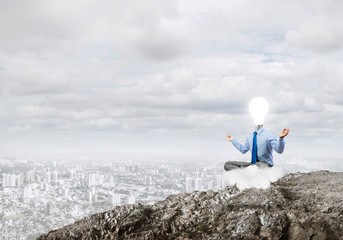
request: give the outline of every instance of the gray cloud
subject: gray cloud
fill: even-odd
[[[115,138],[119,147],[131,148],[131,139],[144,139],[145,144],[162,144],[160,139],[177,142],[179,137],[188,141],[212,145],[225,139],[225,134],[231,133],[243,138],[252,128],[252,121],[247,108],[250,99],[255,96],[264,96],[270,103],[270,111],[265,124],[274,131],[287,127],[293,129],[294,142],[318,144],[322,141],[337,147],[336,139],[342,137],[343,72],[342,61],[338,53],[342,42],[338,27],[341,18],[339,14],[341,5],[335,1],[276,2],[268,0],[265,5],[254,1],[216,2],[211,4],[197,1],[135,1],[129,4],[124,1],[106,1],[99,3],[91,0],[83,1],[75,0],[67,2],[40,1],[33,3],[7,2],[0,5],[0,26],[3,30],[0,34],[0,79],[1,83],[0,100],[0,128],[3,133],[0,142],[11,141],[15,144],[23,136],[33,143],[35,139],[48,139],[52,143],[67,138],[71,146],[83,138],[89,142],[112,142]],[[102,139],[94,139],[95,135]]]
[[[51,1],[36,1],[32,3],[22,3],[18,1],[12,1],[8,3],[2,3],[0,11],[0,49],[7,52],[14,52],[23,51],[40,53],[44,51],[69,51],[73,52],[78,49],[82,50],[94,44],[105,44],[124,55],[131,51],[134,56],[138,50],[142,56],[158,60],[166,60],[186,53],[191,45],[185,34],[185,29],[177,21],[180,16],[177,7],[177,1],[164,1],[163,4],[154,0],[147,1],[143,4],[139,1],[134,1],[128,4],[124,1],[104,1],[100,4],[93,0],[86,1],[74,0],[67,3],[55,3]]]
[[[22,70],[18,73],[9,73],[9,75],[5,76],[9,82],[8,87],[10,92],[17,95],[45,94],[51,94],[64,92],[68,90],[68,80],[66,76],[65,77],[65,72],[56,70],[34,70],[24,71]]]
[[[157,36],[153,33],[154,34],[147,34],[147,36],[142,37],[142,40],[137,40],[136,46],[143,55],[156,60],[168,60],[180,55],[184,55],[189,52],[189,48],[191,47],[190,43],[188,42],[180,36],[176,36],[171,34],[167,34],[165,33]]]

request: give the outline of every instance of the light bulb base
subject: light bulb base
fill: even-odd
[[[256,131],[263,127],[263,124],[259,124],[257,125],[256,126]]]

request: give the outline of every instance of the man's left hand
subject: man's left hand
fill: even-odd
[[[289,128],[284,128],[280,135],[280,138],[283,138],[288,135],[289,131]]]

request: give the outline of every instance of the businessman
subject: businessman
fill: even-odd
[[[251,163],[247,162],[229,161],[225,163],[224,168],[227,171],[234,169],[245,167],[255,164],[259,167],[273,167],[273,150],[281,154],[284,150],[285,143],[284,138],[289,134],[289,128],[284,128],[280,135],[278,140],[273,133],[263,128],[263,125],[259,125],[253,133],[249,134],[244,145],[243,145],[236,141],[232,135],[228,135],[227,138],[243,155],[249,150],[251,151]]]

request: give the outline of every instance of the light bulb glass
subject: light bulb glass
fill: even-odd
[[[256,97],[252,99],[249,104],[249,111],[253,118],[255,125],[263,125],[265,117],[268,112],[269,108],[269,104],[268,104],[267,100],[261,97]]]

